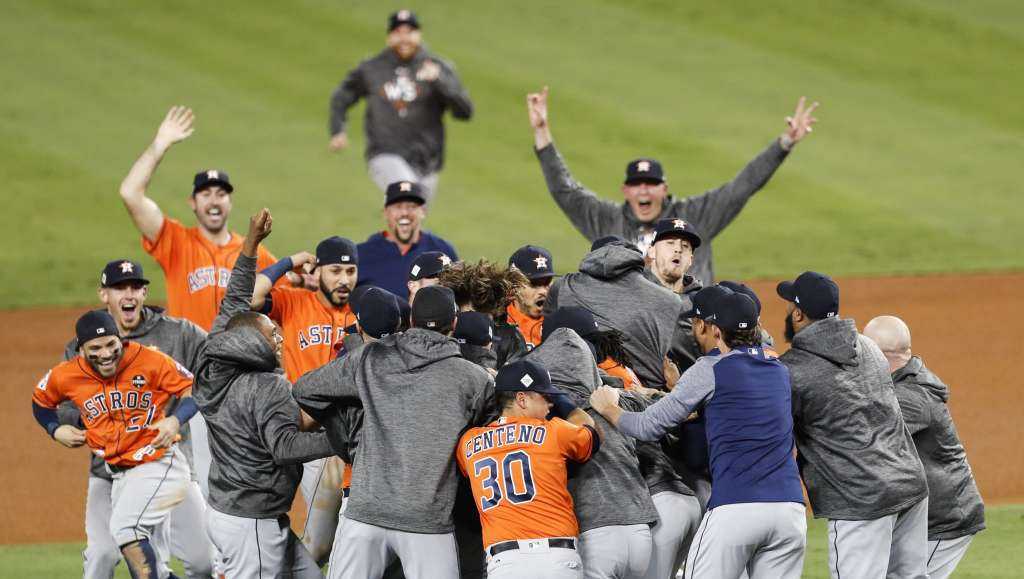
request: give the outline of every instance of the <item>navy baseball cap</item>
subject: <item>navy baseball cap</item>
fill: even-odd
[[[713,285],[703,288],[695,293],[691,299],[691,307],[679,315],[685,318],[691,318],[695,317],[707,320],[714,312],[713,306],[715,301],[722,296],[733,293],[732,290],[720,285]]]
[[[753,329],[757,326],[758,314],[753,300],[745,294],[733,292],[730,289],[729,293],[721,295],[713,299],[711,307],[712,314],[704,319],[709,323],[713,324],[723,330],[730,331],[737,331]]]
[[[445,267],[451,265],[452,259],[447,255],[439,251],[431,251],[423,253],[416,257],[411,266],[408,279],[414,281],[431,278],[437,278]]]
[[[762,308],[761,302],[755,291],[744,283],[726,280],[718,282],[718,285],[731,290],[736,293],[741,293],[748,296],[755,304],[758,315],[760,315]]]
[[[110,314],[105,310],[93,310],[82,315],[77,321],[75,326],[76,336],[79,347],[83,346],[89,341],[98,337],[115,336],[120,336],[114,320]]]
[[[367,334],[375,338],[379,339],[396,332],[401,321],[400,308],[397,300],[394,295],[380,288],[370,287],[360,296],[358,310],[356,317],[360,328]]]
[[[701,245],[702,240],[698,232],[692,223],[680,218],[661,218],[654,224],[655,236],[652,243],[656,243],[663,239],[674,237],[681,237],[689,241],[692,249],[696,249]]]
[[[402,25],[408,25],[416,29],[420,29],[420,24],[415,13],[406,9],[402,9],[391,14],[388,19],[388,26],[387,31],[390,32]]]
[[[358,252],[356,244],[349,239],[336,236],[332,236],[320,242],[316,248],[316,267],[335,264],[352,265],[358,265]]]
[[[642,158],[631,161],[627,164],[624,184],[635,184],[641,182],[648,182],[661,183],[665,182],[663,169],[661,163],[655,159],[647,158]]]
[[[778,283],[777,292],[780,297],[793,303],[810,318],[817,320],[836,316],[839,311],[839,286],[828,276],[814,271],[807,271],[799,275],[794,281],[785,281]]]
[[[385,207],[403,201],[412,201],[422,205],[426,203],[426,198],[423,193],[422,188],[419,184],[411,181],[397,181],[388,185],[385,196]]]
[[[454,293],[450,288],[438,285],[434,285],[419,290],[411,307],[411,319],[414,327],[430,329],[436,329],[450,326],[456,318],[457,310]]]
[[[148,285],[151,282],[143,276],[143,270],[141,264],[137,262],[125,259],[121,259],[112,261],[106,264],[101,274],[100,285],[103,287],[111,287],[124,282],[133,281]]]
[[[491,317],[483,313],[472,311],[465,311],[458,314],[455,328],[453,336],[460,344],[467,344],[484,347],[493,342],[493,323]]]
[[[531,245],[527,245],[518,249],[509,259],[508,265],[524,274],[528,279],[533,280],[554,277],[553,261],[551,253],[546,249],[542,247]]]
[[[562,394],[561,390],[552,385],[548,370],[541,365],[527,360],[520,360],[506,365],[499,369],[495,381],[495,390],[508,392],[521,391],[528,391],[543,394]]]
[[[233,186],[230,181],[228,174],[226,172],[214,169],[209,169],[197,173],[194,178],[193,196],[200,191],[212,186],[217,185],[229,193],[233,192]]]
[[[565,306],[557,309],[545,317],[542,323],[542,341],[546,340],[551,333],[558,329],[563,327],[571,329],[586,341],[591,341],[600,330],[592,313],[584,308],[576,306]]]

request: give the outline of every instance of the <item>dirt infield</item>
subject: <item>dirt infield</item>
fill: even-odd
[[[984,498],[992,503],[1024,500],[1024,377],[1015,366],[1024,360],[1024,340],[1016,330],[1024,325],[1024,274],[1001,275],[906,277],[841,280],[843,317],[854,317],[859,327],[878,314],[900,315],[912,328],[915,350],[952,388],[950,405]],[[30,390],[60,355],[73,330],[73,321],[85,308],[70,309],[0,312],[0,366],[8,369],[2,384],[2,418],[9,434],[0,440],[0,453],[5,459],[0,485],[5,490],[0,505],[7,518],[0,528],[0,544],[84,540],[83,519],[88,457],[85,449],[66,450],[47,438],[30,417]],[[753,284],[764,303],[763,322],[781,342],[785,303],[775,297],[773,281]]]

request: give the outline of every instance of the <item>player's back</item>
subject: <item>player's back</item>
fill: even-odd
[[[484,547],[505,541],[543,538],[576,537],[579,530],[572,499],[567,489],[567,460],[582,462],[588,460],[596,446],[596,437],[591,429],[576,426],[561,419],[545,420],[521,417],[503,417],[489,425],[468,430],[462,437],[457,448],[457,459],[463,472],[470,480],[475,502],[481,518]]]

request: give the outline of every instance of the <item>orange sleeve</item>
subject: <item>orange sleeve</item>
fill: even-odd
[[[150,242],[146,237],[142,235],[142,245],[145,251],[155,259],[166,272],[172,267],[172,259],[177,248],[186,235],[186,228],[177,220],[164,216],[163,224],[155,242]]]
[[[291,317],[294,313],[293,302],[297,292],[306,290],[294,290],[290,288],[285,288],[274,286],[269,293],[273,307],[267,315],[273,320],[282,325],[284,319]]]
[[[458,467],[463,476],[469,478],[464,450],[465,442],[471,438],[471,432],[467,432],[460,439],[455,451]]]
[[[564,456],[576,462],[584,462],[590,459],[594,448],[594,431],[588,428],[575,425],[559,418],[551,419],[551,425],[556,434],[559,447]]]
[[[158,388],[163,391],[175,395],[193,386],[193,374],[179,363],[170,357],[160,352],[152,352],[162,358],[160,371]]]
[[[42,407],[54,409],[66,398],[61,391],[58,382],[53,375],[54,371],[50,369],[37,384],[32,397],[32,401]]]

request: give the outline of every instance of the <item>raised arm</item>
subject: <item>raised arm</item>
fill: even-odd
[[[188,138],[193,132],[194,115],[191,109],[181,106],[175,106],[170,109],[160,126],[154,139],[135,162],[122,182],[120,188],[120,195],[135,225],[145,238],[155,243],[162,227],[164,217],[157,203],[146,195],[149,183],[159,164],[169,148],[176,143]]]
[[[347,148],[349,144],[345,128],[346,123],[347,111],[362,98],[366,96],[367,91],[362,71],[362,64],[349,73],[332,94],[329,107],[329,132],[331,137],[329,145],[330,150],[335,151]]]
[[[268,209],[263,208],[257,214],[250,218],[250,225],[240,253],[233,268],[225,295],[222,301],[216,318],[211,329],[210,335],[223,331],[228,322],[235,314],[249,310],[253,292],[258,246],[272,231],[272,217]]]
[[[252,310],[268,313],[270,309],[268,305],[268,296],[279,279],[290,272],[295,273],[301,279],[301,275],[308,273],[305,267],[313,268],[316,264],[316,259],[314,255],[308,252],[300,252],[294,255],[287,257],[264,269],[256,276],[251,305]]]
[[[462,84],[459,78],[450,64],[442,61],[426,59],[417,72],[416,77],[417,81],[433,82],[438,90],[446,107],[450,109],[454,118],[462,120],[469,120],[473,113],[473,104],[467,91]]]

